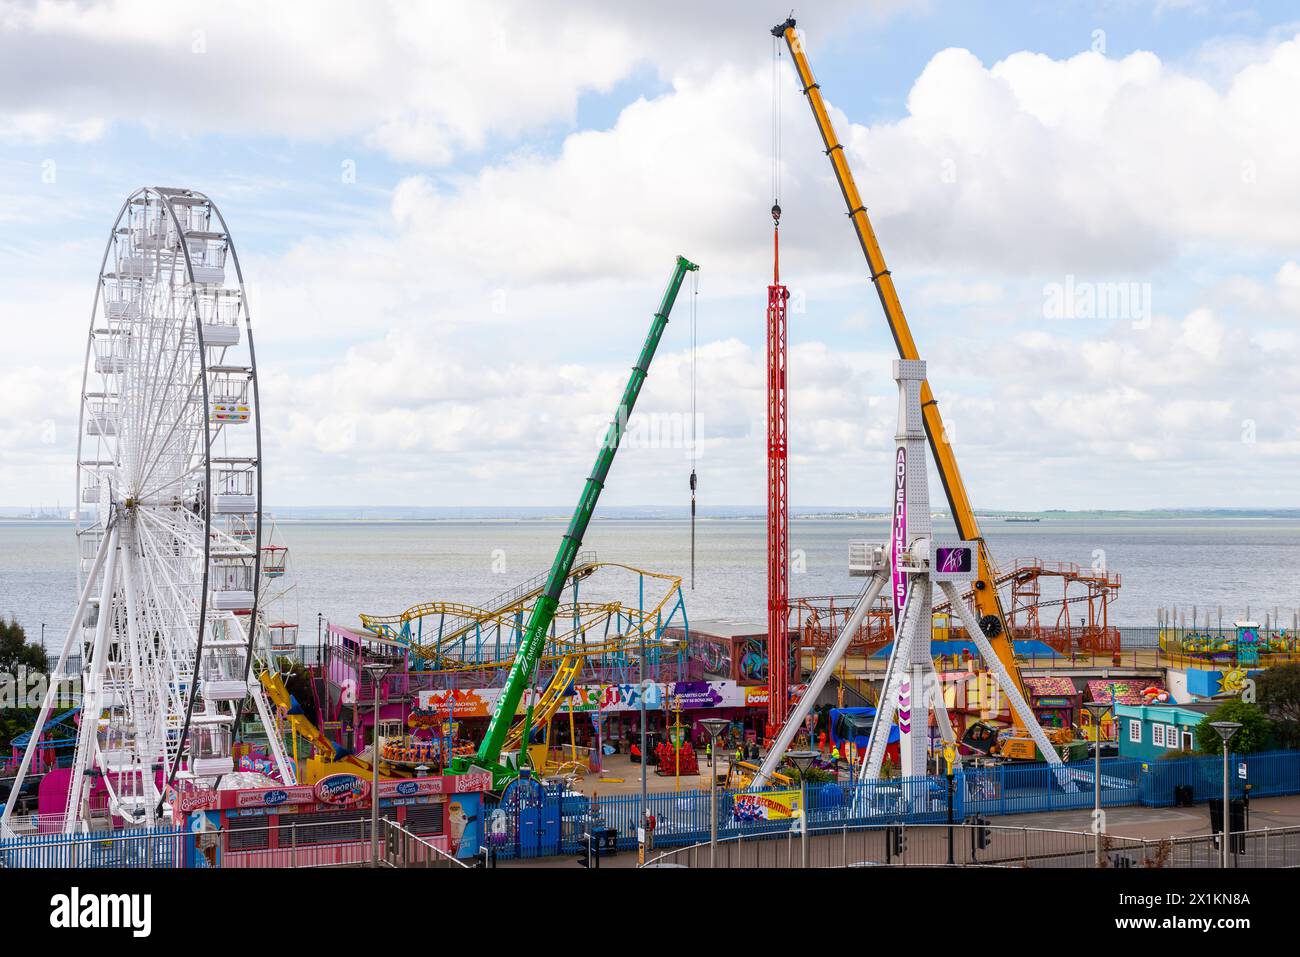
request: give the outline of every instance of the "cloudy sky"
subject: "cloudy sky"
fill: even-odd
[[[121,200],[138,185],[191,186],[214,197],[230,225],[250,288],[263,393],[267,498],[272,505],[566,505],[574,500],[678,252],[700,263],[698,295],[681,297],[638,408],[667,427],[689,411],[691,297],[697,308],[698,466],[704,503],[755,505],[764,499],[764,311],[771,261],[773,25],[788,9],[745,2],[205,3],[31,2],[0,3],[0,506],[71,501],[81,364],[100,253]],[[1295,505],[1300,452],[1300,123],[1300,16],[1289,3],[1047,0],[1021,3],[878,0],[810,6],[799,22],[918,341],[976,506],[997,509]],[[894,349],[808,110],[785,57],[780,60],[783,275],[791,287],[792,497],[798,506],[870,506],[886,500],[896,394],[889,372]],[[623,505],[684,503],[690,452],[675,441],[645,441],[622,452],[604,501]]]

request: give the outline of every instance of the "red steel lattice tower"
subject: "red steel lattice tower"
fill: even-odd
[[[767,346],[768,502],[767,506],[768,614],[768,703],[767,738],[772,740],[779,731],[788,714],[789,644],[788,618],[789,614],[787,404],[787,288],[779,282],[779,204],[774,204],[771,211],[774,223],[774,259],[773,282],[768,288],[767,325]]]

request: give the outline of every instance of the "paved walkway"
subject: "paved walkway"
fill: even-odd
[[[641,764],[632,762],[629,755],[620,753],[603,757],[603,769],[600,773],[588,772],[575,786],[585,794],[614,795],[640,794]],[[672,793],[679,789],[684,791],[708,787],[708,763],[701,749],[697,754],[701,774],[681,775],[680,780],[672,775],[660,776],[654,766],[647,766],[647,793]],[[721,753],[718,757],[718,769],[720,773],[725,772],[728,763]]]

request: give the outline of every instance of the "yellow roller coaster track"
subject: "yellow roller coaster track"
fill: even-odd
[[[654,612],[643,613],[617,603],[564,605],[557,610],[556,619],[578,615],[583,624],[578,627],[547,638],[551,651],[541,656],[541,661],[554,661],[575,653],[585,657],[626,650],[644,632],[651,632],[656,624]],[[494,669],[510,666],[514,656],[510,654],[494,660],[476,661],[459,658],[443,647],[451,643],[445,639],[432,645],[410,645],[412,653],[420,658],[434,662],[438,666],[427,670],[434,672]],[[629,630],[594,641],[587,640],[587,634],[617,616],[625,617],[631,626]],[[499,616],[484,616],[484,623],[514,626],[513,620]],[[657,639],[646,642],[646,648],[662,648],[666,645]]]
[[[586,658],[640,647],[644,637],[657,631],[665,608],[680,595],[681,577],[653,572],[620,563],[591,563],[574,569],[569,581],[588,577],[600,568],[620,569],[665,583],[665,590],[658,602],[648,609],[630,608],[618,602],[568,604],[557,609],[555,621],[578,621],[578,626],[548,639],[548,646],[556,650],[542,656],[541,661],[560,661],[551,679],[532,707],[533,728],[541,727],[550,721],[563,703],[570,685],[576,682]],[[384,616],[361,615],[363,626],[377,634],[392,636],[420,617],[458,617],[470,622],[425,644],[409,643],[413,654],[437,664],[436,671],[462,671],[510,667],[514,655],[487,662],[471,662],[451,656],[445,649],[463,638],[477,625],[506,628],[518,628],[518,615],[541,590],[521,591],[522,598],[490,610],[453,602],[426,602],[411,607],[400,615]],[[594,642],[586,641],[586,635],[595,628],[620,615],[631,625],[627,630]],[[523,740],[525,719],[514,723],[503,746],[508,750],[517,749]],[[658,638],[644,642],[646,651],[673,647]]]
[[[525,608],[529,602],[541,594],[545,584],[544,573],[527,581],[508,592],[493,599],[488,608],[445,602],[428,602],[412,606],[400,614],[384,616],[360,614],[363,627],[378,634],[395,637],[411,622],[424,617],[435,617],[445,614],[466,622],[444,632],[440,640],[446,642],[454,641],[467,634],[486,616],[513,614]],[[568,583],[580,581],[594,573],[601,565],[591,560],[574,566],[567,579]]]
[[[533,706],[532,716],[534,728],[543,726],[550,721],[566,697],[565,693],[578,676],[584,659],[582,655],[574,654],[565,657],[557,669],[551,681]],[[503,750],[514,750],[520,747],[527,718],[515,722],[505,740]]]
[[[568,604],[557,609],[555,621],[579,621],[576,627],[548,639],[548,647],[566,649],[563,654],[550,653],[541,660],[555,660],[580,647],[584,655],[606,653],[624,646],[655,625],[665,606],[680,593],[681,577],[648,571],[626,564],[609,562],[587,564],[573,570],[570,581],[587,578],[600,569],[619,569],[665,583],[665,592],[657,604],[646,610],[630,607],[618,602]],[[520,592],[522,597],[493,608],[483,608],[456,602],[425,602],[412,606],[399,615],[378,616],[362,614],[360,618],[365,629],[384,637],[398,639],[410,623],[422,618],[452,618],[468,622],[422,642],[411,639],[408,645],[415,656],[435,662],[440,670],[466,670],[510,666],[513,654],[491,662],[469,662],[451,654],[450,648],[464,639],[476,627],[520,628],[519,618],[541,589]],[[631,630],[594,644],[586,641],[586,634],[619,614],[632,624]]]

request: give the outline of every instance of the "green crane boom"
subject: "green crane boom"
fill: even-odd
[[[641,352],[602,444],[593,469],[585,484],[579,501],[550,570],[544,591],[535,603],[502,692],[496,703],[486,734],[475,757],[471,760],[458,758],[452,770],[463,772],[474,766],[492,771],[496,780],[512,776],[514,771],[499,764],[500,752],[525,689],[531,681],[559,603],[560,598],[634,407],[686,273],[697,270],[698,266],[679,256]]]

